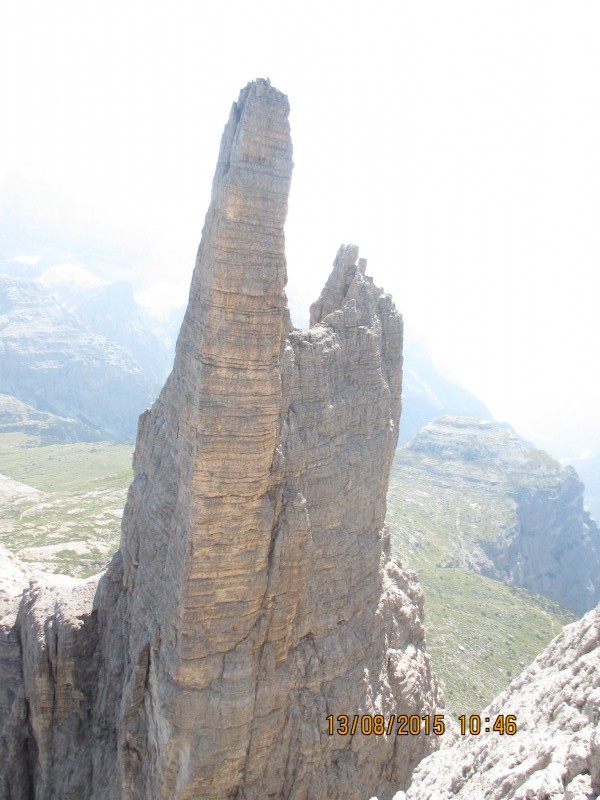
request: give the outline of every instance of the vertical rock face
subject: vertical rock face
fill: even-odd
[[[328,734],[328,714],[434,714],[441,700],[423,646],[422,595],[414,577],[391,559],[384,525],[386,485],[399,430],[402,321],[391,300],[367,276],[356,246],[341,247],[324,291],[311,310],[311,330],[292,330],[284,292],[286,273],[283,231],[292,166],[287,98],[264,80],[244,88],[225,129],[187,310],[178,341],[174,369],[154,406],[140,418],[132,484],[124,516],[121,549],[98,584],[93,607],[69,622],[63,610],[60,624],[77,627],[76,635],[61,634],[73,666],[64,669],[78,698],[67,710],[79,720],[60,739],[72,769],[56,775],[57,750],[46,742],[43,762],[29,746],[34,797],[149,798],[366,798],[377,792],[384,799],[406,784],[414,766],[435,744],[434,738]],[[21,721],[22,747],[53,727],[52,714],[40,716],[29,699],[30,717]],[[48,601],[35,617],[38,642],[46,641],[55,622]],[[77,646],[97,672],[95,682],[77,664]],[[23,677],[23,697],[35,694],[40,680]]]

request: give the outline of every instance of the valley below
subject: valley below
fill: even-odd
[[[78,577],[87,577],[103,570],[118,547],[122,514],[131,477],[132,445],[105,442],[39,446],[37,438],[18,433],[0,434],[0,541],[13,553],[36,569]]]
[[[480,545],[503,536],[514,524],[515,504],[495,464],[470,462],[470,479],[458,467],[432,455],[404,447],[397,451],[390,477],[387,518],[394,553],[405,567],[416,571],[425,596],[425,621],[427,645],[444,692],[448,711],[456,716],[479,711],[531,662],[564,625],[576,619],[577,615],[556,601],[482,573],[492,568]],[[105,442],[41,445],[41,437],[17,433],[1,433],[0,442],[0,542],[34,569],[84,578],[103,570],[119,545],[122,514],[132,474],[133,445]]]
[[[548,598],[473,571],[476,560],[473,543],[477,537],[498,535],[509,517],[511,505],[500,494],[473,483],[466,485],[458,474],[434,474],[423,465],[423,459],[413,458],[403,448],[397,452],[390,479],[387,522],[391,532],[393,551],[403,565],[416,571],[425,596],[425,625],[428,649],[443,689],[448,709],[456,715],[474,713],[482,709],[519,674],[560,631],[563,625],[577,619],[574,613]]]

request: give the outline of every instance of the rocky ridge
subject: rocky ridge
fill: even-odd
[[[583,500],[584,487],[573,468],[563,465],[546,453],[524,444],[513,432],[497,423],[460,417],[440,417],[420,431],[397,455],[394,476],[399,482],[418,484],[421,488],[436,487],[437,501],[445,497],[456,506],[454,545],[455,554],[447,566],[459,566],[551,598],[581,615],[600,602],[600,533],[594,521],[584,509]],[[460,512],[458,494],[468,494],[475,506],[468,513]]]
[[[442,702],[423,643],[422,594],[414,577],[389,556],[389,537],[384,526],[387,481],[398,435],[402,357],[402,321],[390,298],[368,278],[355,246],[341,247],[331,277],[313,309],[311,330],[292,330],[285,297],[286,271],[283,230],[292,165],[287,98],[261,79],[243,89],[225,128],[208,212],[172,372],[154,406],[140,418],[132,484],[124,514],[121,547],[105,574],[85,581],[36,575],[9,557],[2,589],[0,712],[0,798],[126,798],[365,798],[377,792],[382,799],[408,783],[413,767],[438,743],[431,737],[413,737],[400,748],[397,737],[328,735],[327,714],[434,714]]]

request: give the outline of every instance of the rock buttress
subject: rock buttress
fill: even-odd
[[[387,480],[398,433],[402,355],[402,321],[391,300],[366,275],[355,246],[340,248],[333,273],[313,311],[310,331],[292,331],[284,290],[286,279],[283,230],[292,165],[287,98],[264,80],[244,88],[226,126],[173,371],[154,406],[140,418],[132,484],[124,514],[121,549],[98,584],[93,607],[74,620],[63,611],[64,625],[96,632],[83,637],[88,662],[97,666],[97,681],[79,678],[78,719],[88,720],[84,736],[74,726],[62,747],[77,778],[69,786],[89,785],[86,795],[96,800],[251,798],[389,798],[395,788],[407,785],[412,768],[435,744],[434,738],[328,734],[328,714],[434,714],[441,699],[423,647],[422,594],[414,578],[389,557],[389,543],[384,524]],[[67,769],[49,771],[60,755],[48,741],[43,765],[35,763],[32,780],[36,799],[66,795]],[[19,709],[30,708],[21,749],[35,762],[35,743],[51,724],[51,714],[38,712],[31,680]],[[77,665],[76,636],[62,634],[69,648],[67,663]],[[52,629],[52,612],[47,601],[35,619],[46,614],[46,631]],[[63,685],[71,673],[66,665],[61,678]]]
[[[426,425],[398,455],[399,463],[417,471],[418,479],[424,486],[435,475],[436,491],[440,497],[462,482],[471,487],[478,505],[478,521],[470,535],[462,535],[454,554],[467,569],[551,598],[578,614],[584,614],[600,602],[600,533],[595,522],[584,509],[584,487],[573,468],[562,464],[547,453],[527,445],[515,434],[496,422],[461,417],[441,416]],[[407,482],[401,472],[400,480]]]

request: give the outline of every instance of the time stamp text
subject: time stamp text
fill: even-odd
[[[363,735],[390,735],[407,736],[432,735],[439,736],[444,734],[446,730],[445,715],[397,715],[363,714],[345,715],[335,717],[329,714],[326,718],[329,735],[353,736],[359,733]],[[474,714],[464,715],[458,717],[461,735],[477,735],[488,733],[512,736],[516,734],[518,729],[516,716],[499,714],[494,717],[483,717]]]

